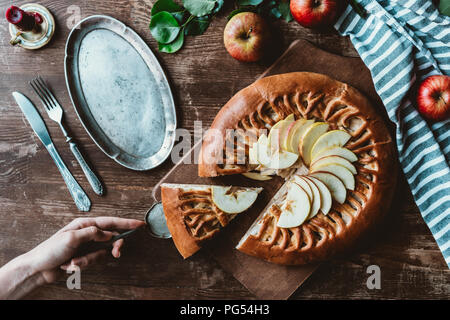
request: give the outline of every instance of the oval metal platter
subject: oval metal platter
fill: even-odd
[[[148,170],[160,165],[169,155],[175,142],[176,116],[175,105],[169,84],[161,67],[153,53],[144,41],[131,29],[118,20],[107,16],[95,15],[84,19],[77,24],[70,33],[66,44],[65,59],[65,76],[69,94],[79,119],[90,136],[103,152],[122,165],[133,170]]]

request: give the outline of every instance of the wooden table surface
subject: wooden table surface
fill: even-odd
[[[235,61],[225,52],[222,37],[227,15],[232,9],[230,3],[214,20],[205,34],[197,37],[188,37],[184,47],[179,53],[171,55],[157,52],[157,46],[148,29],[150,11],[155,0],[105,0],[91,1],[47,0],[40,2],[51,10],[55,17],[58,28],[53,40],[46,48],[33,52],[9,45],[8,23],[2,18],[0,26],[0,265],[29,250],[76,217],[108,215],[141,219],[152,202],[150,195],[153,187],[173,165],[169,160],[159,167],[147,172],[135,172],[122,167],[100,151],[82,127],[71,105],[65,84],[63,67],[64,45],[74,19],[73,12],[79,11],[82,18],[94,14],[105,14],[119,19],[134,29],[154,51],[169,77],[176,101],[179,127],[193,131],[194,122],[201,120],[205,128],[210,124],[218,110],[238,90],[248,85],[267,68],[269,62],[257,64],[246,64]],[[393,207],[386,220],[369,239],[356,248],[351,255],[324,263],[293,295],[294,299],[370,298],[399,299],[450,299],[450,273],[432,236],[420,215],[405,181],[401,175]],[[171,241],[153,239],[143,233],[128,241],[120,260],[109,258],[104,263],[82,272],[81,290],[67,290],[64,279],[36,290],[27,298],[38,299],[204,299],[254,299],[251,293],[205,254],[201,252],[187,261],[182,260]],[[75,177],[87,192],[93,203],[90,213],[78,212],[58,171],[11,96],[13,90],[23,92],[34,101],[43,115],[56,146]],[[38,74],[45,78],[51,86],[65,109],[65,117],[67,125],[83,153],[104,182],[108,193],[100,198],[92,192],[79,166],[72,155],[56,123],[49,120],[26,82]],[[294,22],[278,21],[272,24],[282,39],[281,53],[293,40],[300,38],[306,39],[324,49],[347,56],[358,56],[350,41],[332,31],[321,33],[304,29]],[[381,269],[381,290],[369,290],[366,285],[368,275],[366,270],[369,265],[378,265]],[[1,16],[12,1],[0,0]]]

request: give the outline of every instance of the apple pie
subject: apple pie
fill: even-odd
[[[207,185],[172,184],[162,184],[161,189],[161,194],[163,207],[168,228],[172,236],[172,238],[178,250],[183,257],[187,258],[199,250],[204,242],[212,238],[235,217],[246,210],[253,204],[262,188],[252,188],[215,186]]]
[[[265,180],[276,174],[285,178],[285,182],[237,245],[237,249],[247,254],[280,264],[297,265],[328,259],[332,255],[348,248],[388,210],[396,181],[396,165],[394,143],[382,118],[360,92],[346,84],[324,75],[304,72],[297,72],[267,77],[259,80],[239,92],[220,110],[204,138],[199,159],[198,174],[202,177],[214,177],[222,175],[243,174],[254,179]]]

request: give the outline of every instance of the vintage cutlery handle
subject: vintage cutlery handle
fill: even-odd
[[[72,175],[64,163],[53,144],[49,144],[51,145],[46,146],[48,151],[56,164],[63,178],[76,205],[80,211],[90,211],[91,202],[87,195]]]
[[[85,243],[82,244],[78,249],[75,255],[77,257],[86,255],[93,252],[104,249],[108,249],[109,250],[111,249],[114,242],[120,239],[125,239],[131,236],[144,227],[138,227],[138,228],[126,231],[115,236],[108,241],[104,242],[98,242],[92,241]]]
[[[94,192],[98,195],[103,195],[103,187],[99,179],[98,178],[86,162],[79,150],[77,146],[74,142],[70,141],[69,143],[70,147],[71,150],[81,167],[91,186]]]

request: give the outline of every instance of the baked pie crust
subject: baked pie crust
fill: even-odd
[[[205,241],[211,239],[234,218],[240,213],[234,214],[227,213],[219,209],[215,204],[212,198],[212,186],[208,185],[180,184],[168,184],[166,183],[161,185],[161,192],[162,202],[168,228],[172,236],[172,238],[178,250],[183,257],[187,258],[199,250]],[[262,188],[239,188],[242,189],[252,189],[259,192]]]
[[[277,219],[280,213],[280,205],[286,192],[284,184],[237,246],[240,251],[275,263],[293,265],[303,264],[328,259],[331,255],[349,248],[355,240],[386,213],[389,208],[397,175],[397,163],[395,159],[394,143],[382,118],[360,92],[346,84],[320,74],[304,72],[297,72],[267,77],[259,80],[240,91],[220,110],[212,124],[211,129],[205,136],[200,154],[198,172],[200,177],[212,177],[247,172],[253,169],[248,163],[248,150],[250,141],[256,141],[261,129],[269,129],[277,122],[294,113],[295,117],[327,122],[331,130],[340,129],[349,133],[352,137],[345,146],[359,156],[355,164],[357,170],[355,191],[348,190],[346,201],[342,204],[334,203],[328,215],[321,213],[297,227],[285,229],[277,227]],[[228,141],[228,129],[241,129],[242,137]],[[245,160],[240,164],[227,163],[227,159],[239,159],[237,150],[244,150]],[[226,148],[227,142],[236,145],[232,151]]]

